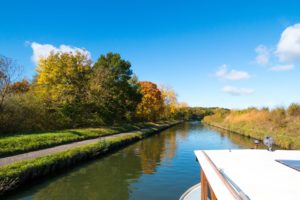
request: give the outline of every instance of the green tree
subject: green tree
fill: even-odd
[[[93,73],[92,77],[90,81],[90,102],[95,105],[94,110],[98,116],[101,116],[103,122],[109,124],[122,121],[131,120],[135,112],[137,105],[141,101],[141,96],[137,82],[137,78],[133,74],[131,68],[131,64],[127,61],[123,60],[119,54],[111,53],[106,54],[108,55],[101,55],[93,67]]]

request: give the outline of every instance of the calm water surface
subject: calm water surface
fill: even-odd
[[[254,143],[251,139],[231,133],[221,131],[202,126],[200,122],[186,122],[166,130],[157,135],[138,142],[123,149],[104,158],[95,160],[82,165],[64,174],[39,183],[25,191],[18,191],[16,195],[9,197],[9,199],[38,200],[82,200],[86,199],[95,200],[127,200],[125,199],[144,200],[161,199],[166,200],[173,199],[178,199],[183,192],[191,186],[199,182],[199,166],[195,159],[193,151],[201,149],[229,149],[252,148]]]

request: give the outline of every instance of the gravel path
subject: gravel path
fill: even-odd
[[[66,150],[76,147],[83,146],[88,144],[92,144],[98,142],[102,140],[114,138],[124,135],[129,135],[137,131],[130,131],[132,132],[128,132],[117,134],[106,136],[101,137],[93,139],[90,139],[82,141],[61,145],[40,150],[33,151],[26,153],[16,155],[2,158],[0,158],[0,167],[3,166],[17,162],[25,160],[29,160],[35,158],[37,158],[53,154],[65,151]],[[141,129],[144,130],[148,130],[146,129]]]

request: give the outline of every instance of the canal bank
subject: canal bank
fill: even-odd
[[[199,183],[199,165],[195,160],[194,150],[209,149],[242,149],[254,147],[253,140],[247,137],[207,127],[198,122],[185,122],[164,130],[160,133],[136,142],[98,159],[94,159],[76,166],[68,171],[52,177],[48,177],[42,181],[38,182],[33,186],[24,190],[15,191],[13,195],[6,196],[7,200],[53,199],[58,200],[106,199],[113,200],[134,200],[138,199],[149,200],[155,200],[159,199],[170,200],[179,199],[182,193],[192,185]],[[265,148],[262,145],[258,148]]]
[[[81,162],[106,155],[106,154],[117,150],[132,143],[150,136],[170,127],[180,123],[182,121],[173,121],[171,122],[166,122],[149,128],[123,134],[111,136],[107,138],[103,137],[100,141],[90,144],[78,146],[59,153],[55,152],[45,156],[39,157],[34,159],[26,160],[7,165],[0,168],[0,195],[6,195],[22,186],[30,184],[36,180],[54,175],[62,171],[72,167]]]
[[[226,126],[222,126],[215,123],[211,123],[203,121],[202,122],[203,124],[209,126],[226,131],[241,135],[252,139],[259,140],[262,144],[262,142],[266,136],[272,136],[274,140],[274,145],[278,146],[277,147],[277,148],[286,149],[298,149],[299,147],[294,145],[293,142],[292,138],[282,135],[277,135],[271,134],[267,132],[258,134],[253,133],[249,133],[251,132],[240,129],[235,129],[230,127],[230,125]]]

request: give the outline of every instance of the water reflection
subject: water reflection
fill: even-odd
[[[230,139],[233,142],[237,144],[242,148],[255,149],[266,149],[265,145],[260,141],[259,144],[255,144],[253,138],[251,138],[232,132],[219,128],[216,127],[206,126],[207,127],[218,132],[219,132],[222,137],[226,137]]]
[[[203,127],[199,122],[187,122],[164,131],[160,134],[154,136],[136,143],[106,157],[84,164],[65,174],[41,183],[33,187],[29,190],[10,197],[10,199],[53,199],[58,200],[62,199],[66,200],[89,199],[94,200],[99,199],[110,200],[141,199],[145,200],[156,199],[178,199],[180,195],[189,187],[199,181],[199,165],[195,161],[194,150],[199,149],[250,148],[254,145],[249,138],[219,130]]]

